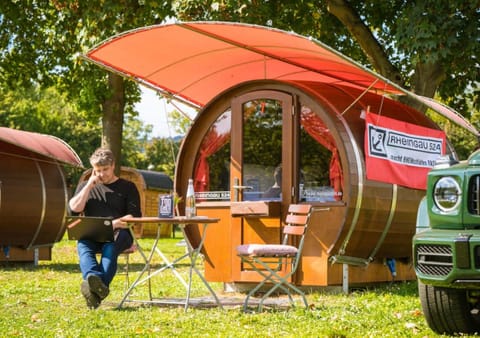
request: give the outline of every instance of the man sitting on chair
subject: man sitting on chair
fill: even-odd
[[[78,240],[77,247],[80,267],[82,274],[81,293],[85,298],[88,307],[94,309],[98,307],[103,299],[109,294],[109,286],[117,271],[117,259],[120,253],[132,246],[133,239],[126,223],[119,220],[125,216],[141,217],[140,200],[139,192],[133,182],[117,177],[114,172],[115,164],[113,153],[108,149],[99,148],[90,156],[90,163],[92,167],[92,173],[88,180],[80,183],[77,188],[75,194],[69,201],[70,210],[74,213],[82,213],[87,216],[112,217],[115,236],[114,242],[99,242],[92,240]],[[97,261],[96,253],[101,253],[100,262]]]

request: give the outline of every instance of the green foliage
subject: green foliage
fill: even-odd
[[[142,143],[144,147],[141,153],[137,153],[138,156],[131,162],[130,166],[141,169],[148,169],[163,172],[172,177],[174,176],[175,166],[175,160],[178,154],[181,138],[154,138],[150,140],[146,140]]]
[[[32,86],[27,89],[20,87],[17,91],[0,89],[0,125],[6,127],[41,133],[55,136],[61,139],[74,149],[81,159],[85,167],[90,167],[88,159],[93,151],[101,145],[101,128],[100,116],[79,109],[77,105],[67,99],[67,95],[59,93],[54,86],[43,90],[36,86]],[[141,157],[144,152],[144,145],[147,141],[148,135],[151,131],[151,126],[143,126],[136,116],[127,113],[124,134],[124,141],[122,165],[136,167],[138,157]],[[68,179],[75,185],[83,169],[68,169]],[[145,166],[138,166],[138,168],[148,168]]]
[[[181,137],[150,138],[153,125],[142,126],[140,121],[136,119],[137,113],[131,109],[130,114],[126,117],[122,150],[122,165],[140,169],[148,169],[163,172],[173,177],[175,169],[175,162],[179,149]],[[168,127],[172,126],[177,134],[185,134],[191,123],[189,119],[176,110],[169,113]]]
[[[476,136],[475,136],[443,117],[437,114],[429,113],[430,118],[444,131],[446,135],[448,140],[454,148],[457,154],[459,160],[464,160],[468,158],[479,146],[479,141]]]
[[[174,110],[169,113],[168,119],[169,121],[169,126],[173,128],[174,132],[180,135],[185,135],[189,129],[192,123],[192,120],[177,110]]]
[[[157,24],[172,13],[169,0],[161,4],[152,1],[106,0],[100,2],[96,0],[86,0],[78,1],[62,0],[48,1],[29,0],[25,1],[2,1],[0,5],[1,20],[0,25],[1,60],[0,65],[8,83],[18,84],[18,78],[28,83],[33,81],[45,84],[64,84],[70,95],[77,95],[80,88],[87,84],[94,88],[88,88],[95,92],[95,88],[101,89],[97,83],[104,81],[106,72],[93,65],[79,62],[79,55],[103,40],[124,31],[147,25]],[[100,102],[105,91],[97,91],[93,103]]]
[[[215,175],[210,175],[210,185],[209,190],[214,191],[219,190],[223,190],[228,189],[229,185],[230,177],[230,170],[229,166],[231,154],[231,144],[229,140],[228,140],[223,147],[222,147],[213,154],[208,157],[208,163],[210,172],[217,174]]]
[[[121,165],[141,169],[145,169],[147,168],[138,164],[144,156],[145,150],[145,145],[148,141],[148,136],[151,132],[153,127],[149,125],[144,126],[141,121],[131,114],[126,114],[124,124],[122,146],[122,152]]]
[[[300,167],[302,171],[302,175],[301,180],[307,183],[315,184],[319,186],[330,186],[330,173],[328,169],[330,167],[330,163],[332,156],[332,152],[313,139],[302,127],[300,138],[301,138],[300,143]]]
[[[480,34],[478,27],[480,19],[479,1],[465,1],[461,0],[440,2],[431,0],[419,2],[406,2],[401,14],[396,22],[395,36],[399,49],[409,57],[402,63],[407,71],[413,71],[418,64],[439,63],[445,76],[439,88],[440,97],[445,100],[450,99],[449,104],[458,109],[466,117],[469,111],[464,110],[464,95],[468,95],[467,88],[479,82],[479,66],[474,56],[480,53]],[[480,102],[477,97],[474,105],[476,110],[480,109]],[[430,10],[435,7],[435,11]]]
[[[79,56],[103,40],[121,32],[143,26],[160,23],[165,17],[173,15],[169,0],[161,4],[155,1],[107,0],[101,1],[92,0],[76,1],[65,0],[43,1],[36,0],[18,1],[8,1],[0,2],[0,82],[3,87],[16,90],[34,85],[39,85],[45,88],[53,85],[82,111],[89,112],[83,115],[90,122],[97,121],[108,109],[105,103],[113,97],[123,98],[116,107],[122,111],[113,111],[111,115],[103,115],[109,119],[102,130],[113,135],[107,135],[106,139],[121,143],[120,135],[109,130],[108,125],[121,125],[122,121],[112,121],[123,115],[135,116],[134,103],[139,101],[140,92],[136,83],[127,80],[124,90],[120,85],[122,93],[113,93],[106,71],[92,64],[80,60]]]
[[[87,113],[79,110],[73,103],[68,101],[65,94],[59,93],[54,87],[43,89],[37,86],[33,86],[25,89],[21,87],[16,91],[3,89],[0,89],[0,125],[12,128],[52,135],[58,137],[66,142],[75,150],[82,160],[83,164],[88,166],[88,159],[94,148],[100,146],[100,132],[101,128],[99,116],[94,120],[85,117]]]

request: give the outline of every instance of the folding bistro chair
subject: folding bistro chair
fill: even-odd
[[[125,265],[122,270],[119,263],[118,266],[118,272],[125,274],[125,288],[124,286],[125,291],[129,289],[130,283],[130,256],[138,251],[138,247],[135,240],[142,238],[143,232],[143,224],[135,224],[131,232],[135,238],[131,246],[123,251],[119,256],[123,256],[125,259]]]
[[[273,284],[260,300],[258,307],[258,311],[262,310],[263,303],[275,290],[280,289],[284,291],[288,296],[291,303],[294,304],[292,294],[292,290],[301,296],[306,308],[308,305],[304,292],[294,285],[289,281],[290,277],[296,272],[300,261],[306,232],[311,212],[312,206],[305,204],[293,204],[289,206],[288,213],[283,231],[284,238],[282,244],[245,244],[237,247],[237,254],[241,259],[242,263],[246,264],[261,275],[264,279],[254,288],[248,294],[244,303],[244,311],[247,311],[248,303],[250,297],[263,287],[267,283]]]
[[[125,274],[125,290],[129,290],[128,289],[130,285],[130,278],[129,274],[130,270],[130,255],[135,253],[137,250],[137,246],[134,242],[131,247],[123,251],[120,255],[125,257],[125,265],[123,269],[123,273]]]

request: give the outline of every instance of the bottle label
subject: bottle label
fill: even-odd
[[[196,212],[195,207],[186,207],[185,215],[187,218],[191,218],[196,216]]]
[[[189,183],[187,189],[187,194],[185,204],[185,215],[187,218],[191,218],[196,216],[195,199],[195,194],[193,186],[193,180],[191,179],[190,178]]]

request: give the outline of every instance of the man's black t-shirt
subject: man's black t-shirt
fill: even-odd
[[[110,184],[98,184],[93,187],[89,194],[89,198],[85,206],[84,212],[85,216],[90,216],[111,217],[115,219],[130,214],[135,217],[141,217],[140,200],[139,193],[134,183],[124,179],[120,178]],[[87,182],[86,180],[78,185],[76,190],[76,194],[84,187]]]

